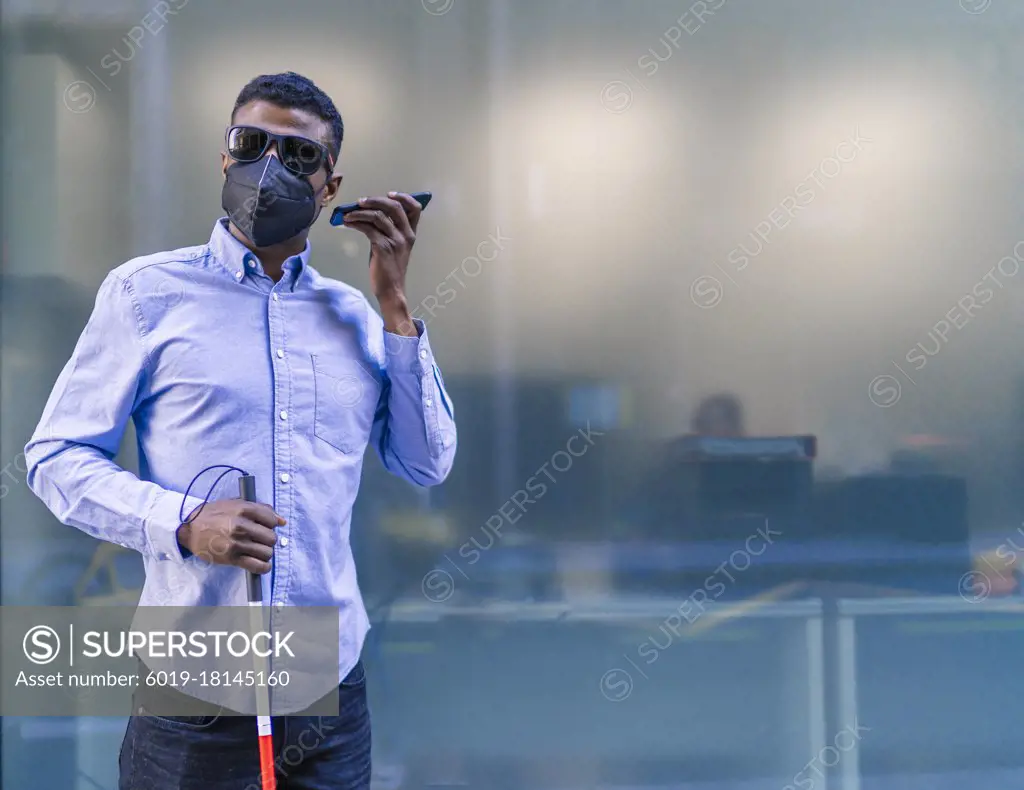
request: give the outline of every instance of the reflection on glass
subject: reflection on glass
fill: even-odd
[[[434,190],[414,255],[412,286],[458,412],[461,449],[449,482],[423,496],[404,488],[368,459],[354,521],[354,553],[373,626],[365,652],[374,724],[375,787],[782,789],[820,787],[869,790],[1024,786],[1020,728],[1011,699],[1018,680],[1024,378],[1020,365],[1019,58],[1013,57],[1023,24],[1010,5],[976,0],[870,5],[821,0],[812,13],[779,3],[412,2],[385,14],[374,4],[316,2],[294,7],[254,0],[241,26],[229,8],[191,2],[138,45],[105,90],[90,75],[140,22],[140,12],[91,4],[49,21],[5,6],[3,255],[0,303],[0,576],[4,605],[134,605],[143,579],[138,556],[58,524],[28,491],[21,451],[84,325],[103,275],[132,256],[204,240],[215,217],[224,102],[252,75],[254,40],[324,85],[350,123],[342,155],[343,201],[391,187]],[[124,721],[7,719],[3,723],[2,787],[114,790]],[[368,292],[365,248],[322,221],[312,235],[317,267]],[[117,461],[134,468],[134,437],[128,437]]]

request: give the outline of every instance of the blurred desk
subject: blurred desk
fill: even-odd
[[[1024,653],[1024,603],[1019,599],[969,601],[957,596],[913,598],[840,600],[839,608],[840,715],[843,720],[860,722],[873,730],[844,758],[842,790],[875,790],[892,787],[1024,787],[1024,715],[1017,699],[1021,676],[1021,657]],[[984,771],[1002,777],[996,786],[977,774]],[[960,777],[956,785],[941,777]],[[934,777],[924,786],[922,774]]]
[[[741,542],[654,543],[635,541],[595,543],[541,543],[523,546],[504,546],[481,555],[471,574],[460,568],[450,574],[459,588],[470,587],[485,594],[493,591],[499,599],[524,597],[521,590],[534,590],[534,598],[560,597],[556,583],[568,575],[610,578],[609,596],[636,593],[682,599],[699,587],[705,587],[711,599],[742,599],[785,583],[797,581],[858,584],[899,590],[904,593],[953,594],[972,565],[969,547],[965,544],[927,544],[904,541],[868,540],[799,541],[776,536],[769,546],[759,538],[748,546]],[[714,582],[724,582],[726,588],[717,595],[711,593]],[[717,579],[708,581],[718,568]]]
[[[398,602],[389,617],[377,667],[381,693],[373,695],[374,715],[405,755],[415,760],[458,749],[466,759],[523,765],[560,757],[618,767],[629,775],[648,770],[645,780],[653,784],[687,779],[712,781],[769,778],[767,786],[777,790],[826,746],[824,726],[821,605],[815,600],[766,602],[735,616],[734,607],[715,603],[690,626],[664,627],[680,606],[681,599],[620,600],[592,605],[547,603],[459,606],[422,600]]]
[[[401,737],[400,752],[413,761],[433,753],[459,753],[465,760],[495,765],[493,776],[507,776],[510,767],[554,758],[601,761],[603,786],[728,787],[774,790],[791,785],[814,764],[830,779],[817,778],[814,790],[932,790],[968,786],[1024,786],[1024,717],[1016,700],[1024,642],[1024,603],[1016,600],[969,602],[957,596],[837,600],[836,629],[823,628],[830,615],[819,599],[714,605],[686,631],[670,639],[661,628],[681,601],[655,598],[603,602],[467,605],[404,600],[393,609],[378,668],[382,693],[374,695],[374,711],[391,738]],[[825,653],[838,657],[837,715],[827,715],[832,680]],[[653,636],[663,648],[646,664],[637,649]]]

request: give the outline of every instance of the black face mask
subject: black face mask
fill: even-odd
[[[258,248],[268,247],[288,240],[310,227],[319,214],[319,207],[312,187],[307,178],[294,174],[283,165],[277,157],[269,155],[260,160],[248,163],[236,162],[228,167],[222,193],[222,206],[232,223]]]

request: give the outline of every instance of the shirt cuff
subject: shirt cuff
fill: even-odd
[[[159,561],[168,561],[180,564],[184,562],[186,554],[177,540],[177,531],[182,522],[182,518],[187,519],[192,512],[202,504],[202,500],[195,497],[188,497],[184,508],[182,508],[183,495],[168,491],[160,493],[145,521],[145,526],[147,555]]]
[[[389,375],[396,373],[410,373],[419,376],[432,369],[434,360],[426,330],[425,323],[420,319],[412,319],[418,333],[418,337],[406,337],[385,331],[385,346],[387,354],[388,369]]]

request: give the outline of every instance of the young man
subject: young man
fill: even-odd
[[[338,193],[342,177],[334,173],[343,135],[342,120],[330,99],[305,77],[291,73],[257,77],[242,90],[234,105],[222,160],[224,211],[208,243],[131,260],[108,274],[72,357],[59,377],[26,452],[30,487],[63,523],[142,553],[147,573],[141,603],[186,606],[246,605],[245,570],[263,574],[264,598],[275,606],[331,606],[340,611],[339,717],[275,719],[275,743],[280,779],[286,788],[365,790],[370,787],[370,725],[360,653],[369,625],[359,591],[348,534],[366,445],[373,443],[387,469],[421,487],[441,483],[451,469],[456,445],[453,411],[421,321],[411,319],[405,292],[406,273],[421,213],[418,203],[405,193],[365,199],[344,224],[366,235],[371,243],[370,276],[380,315],[355,288],[320,276],[309,264],[308,229]],[[237,790],[260,786],[256,728],[253,718],[222,715],[174,717],[146,714],[131,718],[120,754],[120,790]],[[242,467],[256,476],[259,505],[229,498],[210,502],[184,525],[178,513],[192,514],[203,499],[182,496],[197,473],[216,463]],[[112,463],[130,417],[136,425],[140,478]],[[208,472],[197,484],[203,495],[212,478]]]

